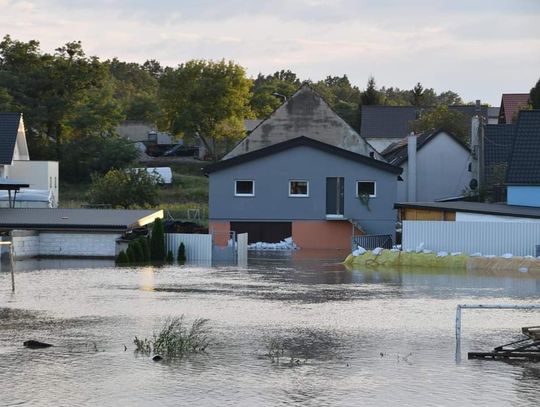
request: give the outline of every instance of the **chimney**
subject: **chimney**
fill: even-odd
[[[417,174],[416,167],[417,145],[417,138],[412,131],[407,138],[408,163],[407,180],[407,202],[416,202],[416,188]]]

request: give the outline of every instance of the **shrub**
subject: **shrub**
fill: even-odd
[[[180,262],[182,263],[186,261],[185,246],[183,242],[179,244],[177,259],[180,264]]]
[[[138,263],[143,263],[145,255],[144,254],[144,250],[140,241],[137,240],[130,242],[131,247],[132,246],[134,254],[135,262]]]
[[[129,261],[128,256],[127,256],[125,251],[123,250],[121,251],[120,251],[116,259],[115,263],[118,265],[125,265],[129,264]]]
[[[114,207],[130,208],[131,207],[140,207],[157,205],[158,201],[158,188],[155,176],[145,171],[133,169],[127,170],[112,170],[102,176],[97,173],[92,175],[92,182],[87,197],[90,204],[105,204]]]
[[[126,254],[128,261],[128,263],[132,263],[130,264],[136,263],[136,256],[134,252],[134,249],[132,245],[128,245],[128,247],[126,250]]]
[[[162,220],[158,218],[154,222],[152,230],[150,245],[151,250],[151,260],[159,262],[165,260],[165,250],[164,233],[164,229]]]
[[[168,264],[172,264],[174,261],[174,259],[173,254],[171,250],[170,249],[167,253],[166,257],[166,261]]]
[[[144,257],[143,261],[145,262],[149,262],[151,258],[150,245],[148,240],[146,237],[145,237],[138,238],[143,250]]]
[[[137,352],[148,354],[150,353],[159,354],[167,358],[182,357],[190,353],[204,352],[209,344],[209,329],[207,325],[208,319],[196,319],[190,327],[186,325],[183,314],[182,316],[167,319],[159,332],[154,332],[152,339],[144,338],[145,339],[134,338],[134,343]]]

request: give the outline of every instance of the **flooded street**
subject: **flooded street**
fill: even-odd
[[[458,303],[533,303],[539,301],[540,279],[527,273],[503,274],[488,272],[463,273],[427,270],[346,270],[337,257],[314,258],[301,251],[292,255],[263,255],[250,260],[248,267],[173,266],[161,268],[112,268],[109,263],[55,262],[19,262],[16,274],[17,292],[12,294],[9,272],[0,272],[0,405],[109,406],[185,405],[194,406],[256,405],[349,406],[453,406],[457,405],[514,406],[536,405],[540,395],[540,363],[467,360],[466,351],[486,351],[517,338],[522,326],[540,325],[540,311],[467,310],[463,311],[462,362],[455,363],[454,311]],[[208,317],[212,341],[206,354],[195,354],[181,360],[154,362],[147,356],[134,354],[133,336],[150,337],[167,317],[185,315],[188,321]],[[55,344],[53,348],[29,350],[21,344],[31,338]],[[276,342],[286,349],[279,361],[266,356]]]

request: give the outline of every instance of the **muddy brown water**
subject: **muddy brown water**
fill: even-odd
[[[252,256],[247,267],[192,265],[157,268],[114,268],[108,262],[52,261],[17,262],[17,291],[12,295],[9,273],[0,271],[0,405],[79,406],[229,406],[290,405],[315,406],[483,406],[535,406],[540,398],[540,363],[470,360],[465,359],[467,350],[485,351],[518,337],[521,326],[540,325],[540,311],[507,311],[467,310],[463,311],[462,361],[456,364],[454,330],[455,307],[459,303],[538,303],[540,280],[526,273],[502,274],[487,272],[456,273],[443,270],[348,270],[338,263],[342,254],[291,253]],[[206,354],[193,355],[181,360],[153,362],[150,357],[134,354],[133,336],[150,336],[166,317],[184,314],[187,319],[209,318],[212,342]],[[52,348],[30,350],[21,345],[29,338],[55,344]],[[266,356],[275,344],[286,350],[278,362]]]

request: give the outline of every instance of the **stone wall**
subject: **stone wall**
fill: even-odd
[[[122,235],[119,233],[101,233],[47,232],[24,231],[12,231],[15,258],[19,259],[24,258],[46,256],[61,257],[105,257],[114,258],[116,254],[116,240]]]

